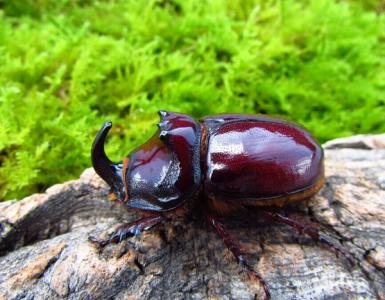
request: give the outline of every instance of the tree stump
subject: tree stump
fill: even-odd
[[[0,299],[224,299],[259,299],[264,296],[260,284],[247,276],[213,230],[203,222],[192,218],[176,219],[139,236],[99,249],[88,240],[89,236],[102,236],[120,223],[137,218],[136,214],[127,210],[118,203],[108,200],[108,187],[91,169],[87,169],[78,180],[71,181],[51,187],[44,194],[36,194],[19,201],[0,203]],[[231,233],[236,236],[249,254],[248,258],[267,283],[273,299],[385,299],[385,135],[376,135],[334,140],[325,144],[326,184],[315,197],[294,207],[288,207],[289,213],[308,218],[320,224],[340,246],[357,260],[356,266],[349,266],[347,260],[288,227],[248,216],[247,227],[243,219],[231,221],[227,226]]]

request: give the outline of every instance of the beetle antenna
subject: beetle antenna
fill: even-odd
[[[103,125],[96,137],[93,143],[91,151],[91,158],[93,166],[97,174],[104,180],[108,183],[119,200],[123,200],[124,197],[123,192],[124,190],[122,176],[122,163],[114,163],[108,159],[105,153],[104,146],[107,135],[112,126],[112,122],[107,120]]]

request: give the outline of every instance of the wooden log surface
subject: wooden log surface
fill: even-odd
[[[193,218],[175,219],[156,229],[120,243],[108,246],[101,250],[87,240],[89,236],[102,236],[120,223],[137,218],[136,214],[109,200],[107,186],[91,169],[87,169],[78,180],[71,181],[51,187],[45,193],[33,195],[22,200],[0,203],[0,299],[254,299],[260,299],[264,294],[258,282],[247,277],[215,232],[203,222]],[[239,239],[243,248],[247,249],[250,261],[266,281],[273,299],[385,299],[385,135],[374,135],[335,140],[325,144],[326,184],[318,194],[308,201],[287,209],[288,213],[318,222],[340,246],[357,260],[356,266],[350,266],[346,260],[329,249],[296,232],[292,228],[249,216],[233,221],[226,225],[231,233]]]

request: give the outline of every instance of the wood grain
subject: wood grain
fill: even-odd
[[[199,219],[176,219],[153,231],[101,250],[87,240],[90,235],[101,236],[122,222],[134,219],[138,216],[109,199],[107,187],[92,169],[87,169],[78,180],[71,181],[51,187],[45,193],[33,195],[17,202],[11,201],[0,204],[0,299],[224,299],[259,299],[263,294],[259,284],[247,278],[215,232]],[[250,254],[249,259],[267,282],[273,299],[385,299],[385,135],[356,137],[327,143],[325,151],[326,184],[318,194],[307,202],[287,209],[290,215],[315,220],[328,232],[334,240],[357,260],[357,265],[351,267],[343,257],[338,257],[329,249],[317,244],[286,226],[271,223],[257,217],[247,217],[250,221],[247,225],[237,218],[226,224],[232,234],[237,235],[242,245]]]

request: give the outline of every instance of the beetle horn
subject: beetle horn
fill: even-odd
[[[112,126],[112,122],[109,121],[104,123],[102,127],[98,133],[93,143],[91,151],[91,157],[93,166],[96,172],[103,180],[107,182],[115,193],[117,198],[121,200],[124,188],[122,177],[122,163],[114,163],[109,160],[105,153],[104,146],[107,135]]]

